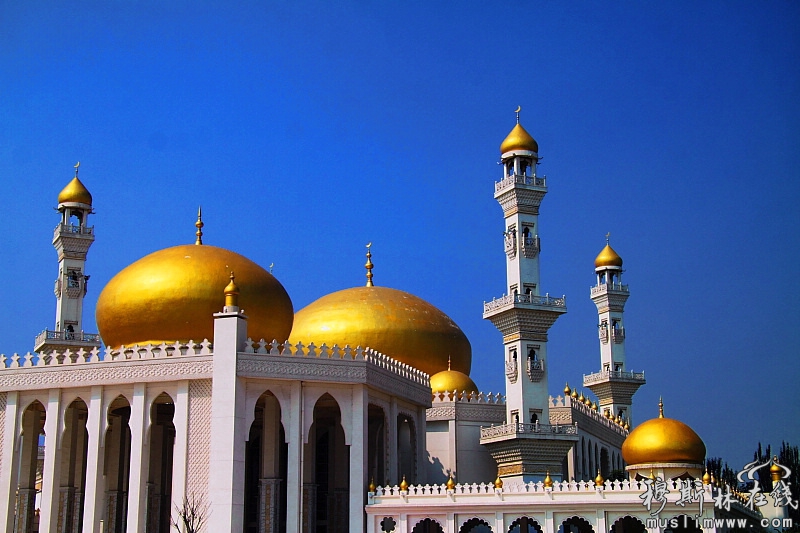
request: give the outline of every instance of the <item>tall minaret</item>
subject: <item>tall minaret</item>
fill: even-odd
[[[517,109],[517,123],[500,146],[503,179],[495,184],[494,196],[504,211],[504,227],[503,236],[507,270],[507,295],[484,304],[484,318],[491,320],[503,335],[506,381],[507,424],[512,432],[500,439],[481,439],[498,462],[500,477],[526,481],[543,479],[548,471],[554,479],[560,479],[562,460],[576,437],[565,434],[552,441],[556,433],[548,433],[549,442],[543,442],[541,428],[549,425],[549,400],[547,370],[547,350],[548,330],[560,315],[566,312],[565,297],[552,298],[549,294],[541,295],[539,279],[539,258],[540,244],[538,220],[540,204],[547,191],[545,177],[537,175],[536,168],[539,163],[538,144],[519,122],[519,109]],[[516,457],[515,461],[507,462],[510,456]]]
[[[82,312],[83,300],[86,294],[89,276],[85,274],[85,265],[88,250],[94,240],[94,228],[88,225],[88,217],[92,212],[92,196],[78,177],[79,163],[75,167],[75,176],[59,194],[57,209],[61,215],[61,220],[54,230],[53,244],[58,254],[59,264],[59,274],[55,284],[55,295],[57,299],[55,330],[46,330],[38,335],[35,342],[35,351],[42,354],[69,349],[74,353],[82,347],[87,351],[100,346],[100,335],[84,333],[82,323]]]
[[[598,398],[600,411],[609,416],[620,417],[627,421],[631,420],[632,397],[638,388],[645,383],[644,372],[629,372],[626,368],[625,347],[624,306],[629,296],[629,286],[622,284],[622,259],[609,245],[610,234],[606,234],[606,245],[595,260],[596,284],[591,290],[591,297],[598,310],[598,330],[600,343],[601,371],[584,377],[584,386],[589,387]]]

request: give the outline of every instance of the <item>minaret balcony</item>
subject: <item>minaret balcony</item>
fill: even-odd
[[[495,191],[496,193],[508,188],[519,185],[533,187],[542,189],[546,189],[546,176],[533,176],[513,174],[496,183],[495,181]]]
[[[583,376],[583,385],[587,387],[593,384],[603,382],[621,382],[643,384],[646,382],[644,372],[622,371],[605,370]]]
[[[36,336],[35,342],[34,351],[38,352],[42,349],[48,346],[53,348],[62,350],[67,348],[76,349],[89,346],[95,346],[99,347],[101,343],[101,339],[99,334],[81,332],[50,330],[45,330]]]
[[[509,294],[493,300],[489,302],[484,302],[484,314],[503,308],[509,307],[536,308],[564,309],[560,312],[566,312],[566,297],[552,297],[547,294],[543,296],[528,294]]]
[[[593,287],[591,287],[591,296],[593,296],[609,292],[620,292],[629,293],[629,286],[626,284],[616,283],[608,284],[604,283]]]
[[[94,227],[92,226],[90,227],[77,225],[67,224],[58,224],[54,231],[54,238],[61,236],[72,236],[89,235],[93,235]]]
[[[533,424],[523,423],[516,423],[480,428],[481,440],[500,437],[529,435],[533,434],[554,435],[577,435],[577,425],[559,425],[541,424],[537,422]]]

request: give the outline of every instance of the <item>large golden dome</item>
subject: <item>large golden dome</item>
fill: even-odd
[[[700,464],[704,463],[706,450],[704,443],[696,433],[687,425],[677,420],[663,417],[663,410],[659,417],[646,421],[635,428],[628,436],[622,446],[622,452],[623,458],[628,465],[662,463],[685,463]]]
[[[448,357],[451,361],[452,368],[468,374],[471,366],[471,346],[463,332],[449,317],[432,305],[409,293],[385,287],[370,286],[346,289],[324,296],[297,312],[290,338],[293,345],[297,342],[345,346],[371,348],[412,366],[431,375],[448,368]]]
[[[623,261],[621,257],[607,244],[598,255],[595,260],[595,267],[597,268],[613,266],[618,267],[622,267]]]
[[[91,206],[92,202],[92,196],[88,190],[79,179],[76,175],[61,191],[58,196],[58,204],[69,203],[79,203]]]
[[[501,154],[514,150],[522,150],[536,152],[538,153],[538,144],[530,134],[518,123],[515,126],[501,144],[500,149]]]
[[[97,324],[104,343],[114,348],[125,345],[183,341],[213,339],[213,313],[222,311],[225,300],[223,293],[233,270],[239,291],[238,304],[248,317],[248,334],[249,338],[284,341],[288,338],[293,323],[293,306],[288,294],[278,280],[261,267],[243,256],[225,249],[206,245],[181,245],[154,252],[123,269],[105,287],[99,297],[96,309]]]

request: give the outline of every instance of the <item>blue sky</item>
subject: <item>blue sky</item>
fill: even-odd
[[[56,255],[51,245],[57,195],[81,160],[81,178],[94,195],[96,239],[89,256],[90,291],[85,310],[86,327],[93,329],[94,301],[105,283],[124,266],[159,248],[193,242],[196,208],[203,204],[205,242],[231,249],[273,269],[299,309],[328,292],[364,284],[364,244],[373,241],[375,283],[415,293],[449,314],[468,335],[474,350],[472,375],[483,391],[504,390],[501,335],[482,316],[482,303],[505,292],[502,213],[492,196],[501,141],[514,125],[514,108],[522,104],[522,123],[538,141],[549,188],[540,215],[542,291],[567,296],[569,312],[550,330],[550,387],[554,394],[600,367],[595,308],[589,298],[594,259],[610,230],[612,245],[624,259],[631,296],[626,307],[628,367],[646,371],[648,384],[635,395],[634,417],[640,422],[657,414],[658,397],[663,394],[666,414],[690,424],[706,442],[709,456],[722,456],[735,467],[747,462],[758,441],[800,444],[800,404],[796,400],[800,312],[800,208],[800,74],[800,3],[794,1],[671,3],[605,2],[359,2],[0,2],[0,178],[7,201],[1,238],[0,353],[29,351],[36,333],[54,324]]]

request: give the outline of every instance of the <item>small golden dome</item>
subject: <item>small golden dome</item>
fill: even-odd
[[[595,267],[598,268],[613,266],[618,267],[622,267],[623,261],[621,257],[607,244],[598,255],[595,260]]]
[[[368,487],[368,492],[373,493],[375,492],[376,488],[376,486],[374,482],[374,478],[371,478]]]
[[[90,206],[92,205],[92,196],[88,190],[79,179],[76,175],[61,191],[58,196],[58,204],[71,203],[78,203]]]
[[[471,365],[471,345],[462,330],[444,313],[429,303],[409,293],[385,287],[371,286],[346,289],[323,296],[296,313],[290,339],[293,344],[297,342],[345,346],[370,348],[410,365],[432,376],[448,368],[449,358],[453,369],[468,375]]]
[[[662,413],[658,418],[648,420],[638,425],[627,437],[622,446],[622,453],[624,461],[629,465],[659,463],[683,463],[702,464],[705,458],[706,448],[699,436],[687,425],[677,420],[663,417]]]
[[[446,483],[446,487],[448,490],[452,490],[454,489],[456,485],[452,477],[452,475],[450,475]]]
[[[402,480],[399,486],[400,490],[403,491],[407,491],[409,484],[407,483],[405,475],[403,475],[402,478]]]
[[[705,485],[709,485],[711,482],[711,476],[708,471],[707,468],[702,478],[702,483]]]
[[[578,394],[576,390],[573,389],[570,395],[571,398],[576,399],[578,398]]]
[[[596,402],[593,402],[591,406],[592,410],[597,411],[598,411],[598,406]]]
[[[237,300],[248,317],[248,336],[254,339],[286,341],[292,328],[293,308],[290,298],[278,280],[260,266],[241,255],[225,249],[206,245],[181,245],[154,252],[128,266],[111,279],[99,296],[96,309],[97,325],[104,343],[114,349],[122,345],[171,343],[192,340],[199,342],[205,339],[213,340],[213,314],[222,310],[221,291],[230,280],[231,271],[236,271],[236,280],[241,287]]]
[[[596,478],[594,479],[595,485],[599,487],[603,485],[605,481],[601,474],[600,470],[598,468]]]
[[[583,393],[584,392],[581,392],[578,398],[578,401],[582,403],[585,403],[586,398]]]
[[[503,485],[503,483],[502,479],[498,476],[494,482],[494,484],[495,488],[500,489],[502,489]]]
[[[546,476],[543,482],[544,486],[545,487],[549,488],[553,487],[553,481],[550,475],[549,471],[546,471]]]
[[[501,154],[515,150],[524,150],[538,153],[538,144],[530,134],[529,134],[518,122],[501,144],[500,149]]]
[[[567,382],[563,391],[565,395],[565,396],[569,396],[571,394],[571,390]]]
[[[478,387],[470,377],[462,372],[455,370],[445,370],[436,373],[430,377],[431,388],[432,392],[450,392],[455,391],[459,394],[463,392],[469,393],[478,392]]]
[[[778,482],[782,477],[784,472],[783,468],[778,464],[778,460],[777,456],[773,456],[772,464],[769,470],[770,472],[771,478],[774,483]]]
[[[235,282],[234,272],[231,272],[230,276],[230,280],[229,284],[225,287],[224,291],[225,299],[225,307],[238,307],[238,301],[239,289]]]

